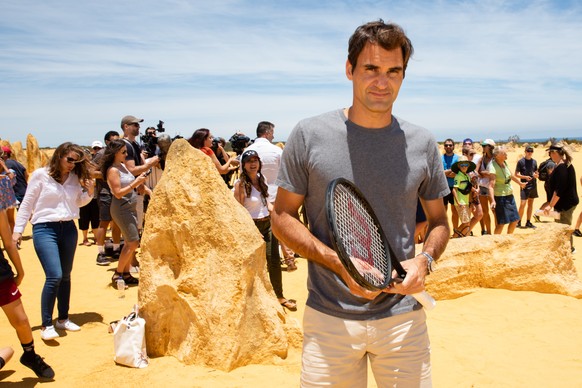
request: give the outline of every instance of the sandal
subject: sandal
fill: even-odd
[[[462,230],[454,229],[454,232],[452,238],[462,238],[467,236],[466,232],[468,232],[469,227],[467,224]]]
[[[86,240],[87,241],[83,241],[81,245],[87,246],[91,246],[93,245],[90,241]]]
[[[293,258],[292,256],[285,259],[285,263],[287,267],[287,271],[290,272],[297,270],[297,268],[294,257]]]
[[[123,273],[123,277],[122,277],[126,284],[127,285],[138,285],[139,283],[139,279],[132,276],[131,275],[130,273]]]
[[[280,302],[281,306],[282,306],[290,310],[291,311],[297,311],[297,306],[295,301],[290,299],[286,299],[284,302]]]

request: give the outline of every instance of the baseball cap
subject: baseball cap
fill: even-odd
[[[463,144],[467,143],[471,143],[472,144],[473,142],[471,138],[467,138],[463,140]]]
[[[93,148],[103,148],[103,146],[102,142],[101,142],[97,140],[98,141],[93,141],[92,145],[90,146]]]
[[[123,117],[121,121],[121,127],[123,130],[123,126],[127,124],[138,123],[140,123],[144,121],[144,119],[137,118],[134,116],[129,115],[124,117]]]
[[[494,141],[495,140],[489,139],[485,139],[485,140],[481,142],[481,144],[482,146],[489,145],[493,147],[497,146],[496,145]]]
[[[248,150],[244,152],[241,157],[241,161],[244,163],[247,160],[252,157],[256,157],[260,159],[260,158],[258,154],[255,150]]]
[[[2,151],[7,154],[11,154],[11,150],[10,148],[6,146],[2,146]]]

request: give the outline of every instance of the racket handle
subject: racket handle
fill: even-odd
[[[420,303],[421,303],[426,310],[429,311],[435,308],[436,306],[436,302],[434,298],[429,294],[425,291],[421,291],[423,292],[416,293],[411,295]]]

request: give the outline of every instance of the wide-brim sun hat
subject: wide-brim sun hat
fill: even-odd
[[[458,161],[454,163],[451,167],[451,171],[453,171],[457,175],[460,171],[459,164],[462,163],[468,163],[469,165],[468,170],[467,168],[467,173],[474,171],[476,169],[476,165],[465,156],[461,156]]]

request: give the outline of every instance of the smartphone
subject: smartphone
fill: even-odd
[[[145,176],[147,176],[151,174],[152,173],[152,169],[148,170],[145,174]]]

